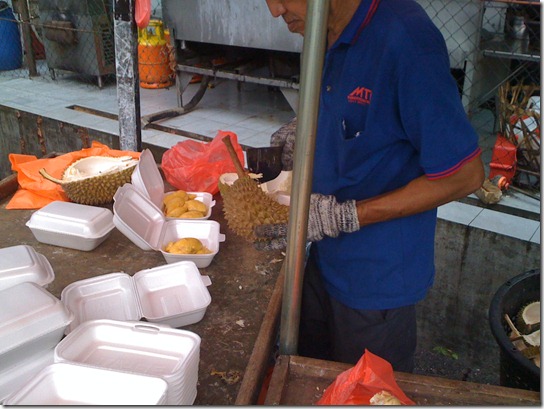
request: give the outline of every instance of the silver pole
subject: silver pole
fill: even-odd
[[[121,150],[141,151],[142,146],[141,139],[141,124],[139,78],[138,65],[138,33],[134,18],[135,0],[115,0],[114,7],[114,32],[117,86],[117,97],[119,109],[118,119],[119,123],[119,138]]]
[[[280,354],[289,355],[296,355],[298,347],[298,331],[300,319],[300,311],[307,233],[309,199],[311,191],[315,140],[323,64],[326,47],[326,31],[330,0],[310,0],[308,4],[306,26],[304,36],[298,116],[294,157],[292,189],[288,231],[287,235],[288,241],[285,264],[286,270],[282,304],[280,338]]]

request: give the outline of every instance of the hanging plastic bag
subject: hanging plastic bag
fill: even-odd
[[[213,195],[219,193],[218,182],[220,175],[237,171],[234,166],[225,144],[221,141],[226,135],[230,135],[231,141],[241,163],[245,163],[242,147],[238,144],[236,134],[226,131],[219,131],[213,140],[207,144],[193,140],[187,140],[180,142],[173,146],[163,154],[161,166],[166,180],[177,189],[188,191],[194,191],[207,192]]]
[[[111,149],[108,146],[93,140],[91,147],[68,153],[52,158],[45,158],[39,159],[32,155],[14,154],[9,154],[9,159],[11,163],[13,172],[17,172],[17,179],[19,187],[10,201],[6,206],[6,209],[38,209],[54,201],[69,201],[61,186],[50,181],[44,178],[39,172],[40,168],[45,168],[54,177],[61,178],[63,172],[70,164],[79,159],[90,156],[111,156],[116,157],[129,155],[136,159],[139,158],[140,153],[131,151],[123,151]]]
[[[151,14],[151,0],[136,0],[135,7],[135,21],[138,28],[142,29],[148,26],[150,20]]]
[[[365,349],[364,354],[355,366],[339,374],[335,380],[325,391],[322,397],[317,403],[319,405],[369,405],[371,397],[385,390],[395,397],[404,405],[415,405],[415,403],[406,396],[396,383],[392,367],[389,362]]]

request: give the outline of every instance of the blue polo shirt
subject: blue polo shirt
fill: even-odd
[[[457,85],[450,72],[448,52],[443,37],[422,8],[414,0],[362,0],[356,13],[337,41],[326,53],[319,110],[313,177],[313,192],[335,195],[339,201],[366,199],[401,187],[421,175],[434,179],[445,177],[455,172],[464,163],[479,155],[478,136],[470,124],[462,105]],[[327,238],[313,244],[326,287],[331,296],[350,307],[358,309],[390,309],[415,303],[424,298],[434,279],[434,248],[436,209],[411,216],[366,226],[354,233],[342,234],[337,238]]]

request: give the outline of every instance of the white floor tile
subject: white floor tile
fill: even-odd
[[[522,240],[529,241],[540,227],[540,223],[536,221],[523,218],[500,212],[494,211],[487,209],[483,209],[470,225],[471,227],[475,227]]]
[[[469,226],[474,220],[482,211],[483,209],[478,207],[458,202],[452,202],[441,206],[437,210],[437,216],[442,219]]]

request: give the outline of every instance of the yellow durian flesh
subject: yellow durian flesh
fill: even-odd
[[[169,242],[165,247],[165,251],[174,254],[208,254],[212,253],[211,250],[207,249],[199,239],[190,237],[186,238],[183,238],[176,241]]]
[[[163,207],[164,213],[167,217],[178,218],[204,218],[208,212],[208,209],[205,203],[196,199],[197,195],[189,193],[183,190],[179,190],[166,195],[163,199]]]

